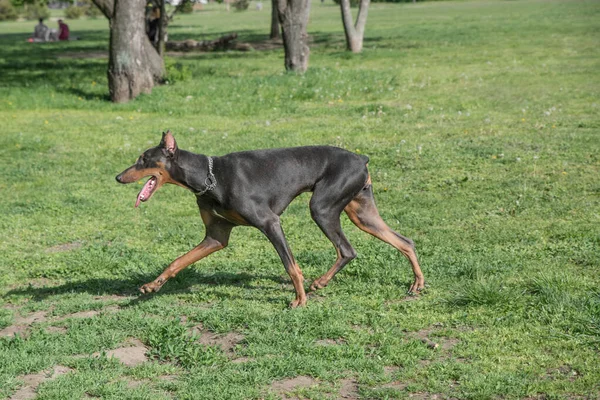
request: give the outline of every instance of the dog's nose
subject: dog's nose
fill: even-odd
[[[120,174],[115,177],[117,178],[115,178],[117,182],[122,183],[121,176],[121,174]]]

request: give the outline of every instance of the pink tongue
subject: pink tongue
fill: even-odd
[[[139,205],[141,201],[146,201],[150,196],[152,192],[152,188],[155,182],[155,178],[151,177],[146,183],[142,189],[139,193],[136,200],[135,207],[137,208]]]

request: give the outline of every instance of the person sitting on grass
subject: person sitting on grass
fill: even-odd
[[[50,32],[49,28],[43,23],[43,18],[40,18],[38,24],[34,27],[33,41],[48,41]]]
[[[65,23],[60,19],[58,21],[59,29],[58,40],[62,41],[66,41],[70,39],[69,38],[70,33],[68,25]]]

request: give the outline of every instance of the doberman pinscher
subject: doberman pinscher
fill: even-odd
[[[232,228],[241,225],[257,227],[271,241],[294,285],[296,296],[290,307],[304,306],[307,300],[303,283],[303,275],[290,250],[281,225],[280,216],[293,199],[303,192],[313,192],[310,202],[311,217],[336,248],[337,259],[333,266],[310,286],[311,291],[322,288],[350,261],[357,256],[341,229],[340,216],[344,210],[352,222],[362,230],[393,246],[410,260],[415,278],[409,292],[417,293],[424,288],[424,278],[418,263],[413,241],[395,232],[381,219],[375,204],[370,176],[367,168],[368,158],[339,148],[324,146],[313,146],[237,152],[218,157],[209,157],[179,149],[171,132],[167,130],[158,146],[146,150],[134,164],[115,178],[120,183],[133,183],[145,177],[151,176],[138,195],[135,206],[149,199],[157,189],[165,183],[172,183],[193,191],[206,229],[205,238],[198,246],[175,260],[153,281],[139,288],[142,293],[157,292],[166,281],[191,264],[227,246]]]

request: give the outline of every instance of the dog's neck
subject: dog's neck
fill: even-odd
[[[179,150],[177,157],[177,161],[176,166],[180,173],[177,173],[176,179],[189,188],[195,193],[203,192],[206,188],[205,182],[209,172],[208,157],[204,155],[182,150]]]

